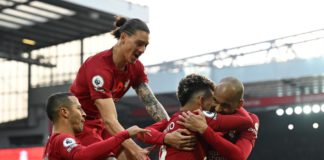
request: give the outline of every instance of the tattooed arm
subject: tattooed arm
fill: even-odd
[[[160,121],[165,118],[167,118],[168,121],[170,118],[163,106],[161,104],[154,95],[148,84],[144,83],[141,83],[135,90],[140,99],[144,104],[146,107],[147,112],[148,112],[155,121]]]

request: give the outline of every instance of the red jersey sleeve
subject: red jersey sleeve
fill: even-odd
[[[64,135],[64,134],[57,137],[57,141],[55,149],[58,149],[61,156],[65,159],[70,160],[74,160],[95,159],[100,159],[109,156],[110,152],[117,147],[125,140],[129,138],[129,134],[128,131],[123,131],[121,132],[120,132],[114,136],[103,141],[96,143],[94,143],[86,147],[80,145],[80,144],[76,143],[75,139],[70,136]]]
[[[204,133],[203,132],[203,137],[207,143],[211,145],[214,150],[215,150],[221,155],[225,158],[231,160],[246,160],[250,154],[254,145],[255,141],[257,137],[257,133],[259,122],[258,118],[255,114],[250,114],[251,117],[253,121],[254,126],[245,130],[239,135],[239,139],[234,144],[222,137],[222,135],[217,132],[214,132],[212,128],[208,127]]]
[[[242,138],[249,140],[254,147],[255,142],[257,138],[258,131],[259,125],[259,120],[257,116],[257,115],[251,113],[250,116],[252,118],[253,122],[253,126],[251,126],[251,127],[247,129],[242,132],[241,132],[240,136],[240,140],[241,138],[244,139]]]
[[[241,107],[236,113],[229,115],[216,114],[213,118],[211,118],[207,117],[207,122],[210,127],[215,131],[225,131],[234,130],[241,131],[246,129],[252,126],[253,125],[252,120],[248,113],[245,109]]]
[[[136,66],[136,80],[134,82],[132,86],[133,88],[137,88],[141,83],[148,83],[148,78],[146,72],[145,74],[145,69],[143,64],[138,60],[136,62],[135,68]]]
[[[244,155],[244,149],[246,152],[250,152],[252,148],[252,144],[249,141],[245,140],[241,140],[239,144],[239,145],[231,143],[231,142],[221,136],[221,134],[219,134],[216,132],[214,132],[212,128],[208,127],[204,133],[203,132],[203,137],[206,142],[210,145],[211,145],[212,149],[216,150],[220,155],[229,160],[244,160],[248,157],[245,158]]]
[[[155,123],[152,125],[145,128],[146,129],[151,130],[151,136],[147,135],[146,134],[142,136],[138,135],[137,136],[138,139],[145,143],[151,144],[155,144],[162,145],[164,144],[164,138],[166,134],[162,131],[167,127],[168,123],[167,119],[164,119],[160,121],[156,123]]]
[[[94,100],[101,98],[112,98],[111,87],[112,89],[113,83],[113,71],[96,66],[94,66],[94,63],[86,63],[84,67],[85,67],[85,74],[87,83],[89,88],[88,88],[90,93],[91,99]]]
[[[66,159],[72,159],[72,155],[77,151],[79,151],[82,147],[75,139],[75,138],[69,135],[65,134],[61,134],[54,138],[52,144],[54,144],[55,145],[50,147],[52,148],[50,149],[57,150],[56,154],[60,154],[58,155],[60,156],[56,155],[56,157],[59,157]],[[53,155],[50,155],[49,159],[53,158],[51,156]]]

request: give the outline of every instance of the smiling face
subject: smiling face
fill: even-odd
[[[68,120],[73,129],[74,133],[80,133],[83,129],[85,118],[86,114],[85,113],[81,107],[81,106],[78,100],[75,96],[69,96],[69,98],[71,102],[71,104],[68,109],[69,113]]]
[[[123,46],[121,47],[123,48],[122,50],[124,58],[128,64],[129,63],[134,64],[139,57],[145,52],[146,48],[149,43],[149,33],[145,32],[146,31],[137,30],[134,34],[130,35],[123,33],[121,35],[120,42]]]

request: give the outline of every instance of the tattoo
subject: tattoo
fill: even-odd
[[[149,86],[145,83],[141,83],[135,90],[140,99],[144,104],[146,107],[147,112],[148,112],[155,121],[159,121],[165,118],[170,119],[169,116],[164,108],[154,95]]]

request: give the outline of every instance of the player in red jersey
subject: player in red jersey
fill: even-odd
[[[175,123],[179,120],[179,116],[182,112],[191,111],[201,108],[201,109],[208,110],[215,107],[215,102],[213,97],[214,85],[210,80],[202,76],[195,74],[191,74],[182,79],[179,84],[178,89],[177,95],[181,105],[180,111],[174,114],[169,121],[165,119],[150,126],[145,128],[151,130],[152,137],[145,136],[141,137],[138,136],[139,139],[147,143],[163,145],[165,142],[164,136],[170,133],[184,126]],[[210,125],[214,127],[213,129],[220,131],[227,131],[233,129],[237,129],[242,130],[246,128],[251,124],[251,120],[246,111],[245,112],[242,108],[237,115],[217,115],[216,118],[214,113],[210,113],[206,114],[209,116],[207,119],[209,121]],[[160,159],[173,160],[177,160],[182,158],[186,158],[188,160],[203,160],[205,157],[205,149],[204,144],[201,138],[202,137],[198,137],[197,145],[193,151],[181,151],[174,147],[166,146],[162,146],[160,152]]]
[[[90,57],[83,63],[78,72],[76,78],[69,89],[79,100],[83,109],[87,115],[85,119],[85,126],[83,132],[77,135],[77,137],[83,145],[88,145],[103,140],[124,130],[123,126],[119,123],[115,104],[128,91],[130,87],[134,88],[137,94],[146,107],[148,113],[152,116],[154,120],[159,121],[165,118],[169,118],[168,114],[156,98],[147,83],[148,79],[144,71],[144,66],[138,59],[144,52],[149,42],[149,29],[145,23],[138,19],[130,19],[120,18],[116,20],[116,28],[112,33],[119,41],[110,49],[102,52]],[[137,145],[133,140],[129,139],[123,143],[128,158],[141,160],[146,159],[146,154],[149,152]],[[179,133],[178,140],[173,140],[172,143],[185,142],[188,137],[182,136]],[[113,153],[116,156],[121,149],[117,148]]]
[[[57,93],[49,97],[46,110],[49,118],[53,123],[53,132],[46,145],[44,155],[44,159],[49,160],[96,160],[106,158],[112,150],[116,147],[120,146],[122,142],[130,137],[139,133],[148,133],[149,130],[142,129],[136,126],[131,127],[124,131],[120,132],[106,140],[100,142],[94,143],[90,145],[85,147],[81,145],[75,137],[75,135],[83,130],[84,119],[86,115],[82,109],[80,104],[77,98],[73,94],[69,93]]]
[[[214,142],[210,143],[210,147],[207,151],[207,160],[246,160],[250,154],[253,148],[257,136],[259,125],[259,120],[257,116],[252,113],[248,113],[253,122],[252,126],[242,131],[234,130],[227,132],[214,132],[212,128],[208,126],[206,122],[203,114],[194,114],[190,112],[182,114],[180,118],[183,122],[181,123],[189,129],[203,134],[204,140],[208,142]],[[244,87],[241,81],[233,77],[228,77],[221,80],[220,84],[218,84],[215,91],[216,107],[216,112],[224,114],[232,114],[238,110],[238,109],[243,108],[244,99],[243,101]]]

